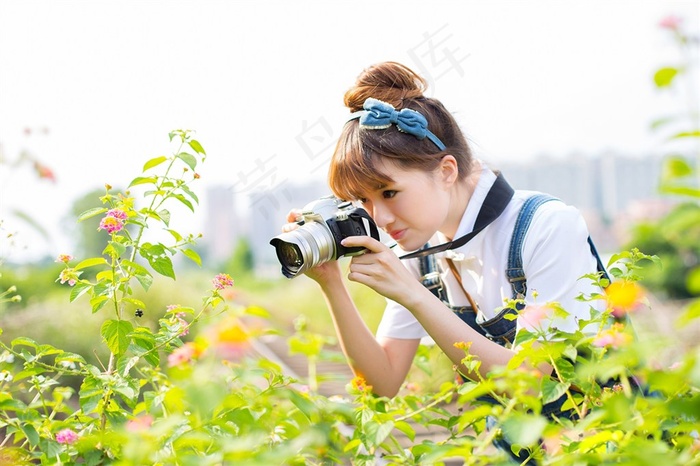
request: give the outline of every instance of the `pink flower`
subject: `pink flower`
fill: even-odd
[[[146,414],[127,421],[126,425],[126,429],[131,432],[137,432],[144,431],[151,427],[153,423],[154,419],[150,414]]]
[[[74,269],[70,268],[65,268],[67,269],[62,270],[59,276],[60,283],[63,284],[68,282],[69,286],[74,286],[77,282],[78,276],[80,272],[76,273]]]
[[[179,336],[185,336],[189,334],[189,326],[188,328],[189,323],[183,318],[187,315],[186,314],[181,312],[182,313],[177,313],[175,317],[179,322],[183,329]]]
[[[115,217],[111,216],[105,216],[101,221],[97,231],[105,229],[109,233],[116,233],[122,230],[124,225],[123,221]]]
[[[62,255],[59,255],[55,262],[61,262],[66,263],[70,262],[73,258],[73,256],[65,254],[60,254]]]
[[[127,219],[127,213],[120,209],[110,209],[106,214],[106,216],[113,217],[115,218],[123,221]]]
[[[181,307],[179,304],[171,304],[166,307],[166,312],[170,312]]]
[[[661,20],[659,23],[659,27],[670,30],[674,31],[679,29],[682,22],[682,18],[674,15],[669,15]]]
[[[216,275],[212,281],[214,288],[218,290],[222,290],[225,288],[233,286],[234,282],[230,275],[223,273],[219,273],[221,274]]]
[[[531,304],[533,305],[528,305],[520,311],[519,316],[520,321],[524,329],[532,332],[541,331],[542,327],[541,322],[547,318],[551,309],[549,305],[539,305]]]
[[[55,437],[57,442],[63,444],[72,444],[76,442],[79,438],[77,433],[70,429],[66,428],[58,432]]]
[[[612,348],[616,349],[628,345],[632,340],[632,336],[629,334],[624,332],[624,327],[620,324],[614,324],[613,326],[601,332],[592,342],[593,346],[599,347]]]
[[[190,342],[189,342],[174,350],[168,357],[168,366],[170,367],[179,366],[183,364],[187,363],[199,356],[203,351],[203,349],[195,344]]]

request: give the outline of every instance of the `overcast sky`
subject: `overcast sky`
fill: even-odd
[[[52,243],[11,252],[10,256],[64,253],[69,242],[61,235],[59,221],[77,196],[106,184],[123,185],[137,175],[146,159],[171,151],[167,136],[170,129],[193,129],[209,156],[201,169],[200,192],[217,183],[230,187],[241,199],[256,187],[278,188],[285,183],[324,178],[331,148],[346,117],[341,97],[364,67],[383,60],[400,61],[424,75],[430,82],[429,94],[441,99],[456,115],[480,157],[494,163],[509,160],[529,160],[539,154],[591,156],[610,150],[638,156],[659,150],[659,138],[649,131],[649,122],[669,112],[677,98],[656,92],[650,78],[657,67],[678,62],[677,49],[657,24],[667,15],[678,15],[689,30],[699,31],[700,2],[696,1],[426,1],[132,1],[0,0],[0,141],[5,162],[12,162],[25,149],[54,170],[57,182],[37,181],[28,166],[11,169],[0,164],[0,216],[5,230],[22,233],[25,227],[10,215],[13,208],[27,212],[52,233]],[[8,257],[6,241],[0,255]]]

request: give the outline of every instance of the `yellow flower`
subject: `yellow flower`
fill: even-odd
[[[355,376],[351,381],[351,385],[353,389],[361,393],[371,392],[372,386],[367,384],[364,378],[360,376]]]
[[[618,318],[623,316],[635,310],[640,306],[641,302],[644,297],[644,293],[642,287],[635,282],[625,280],[611,283],[605,290],[608,308],[612,310],[612,315]]]
[[[234,360],[240,359],[251,346],[251,335],[239,319],[235,318],[229,318],[218,324],[215,330],[213,337],[215,347],[218,354],[225,359]]]

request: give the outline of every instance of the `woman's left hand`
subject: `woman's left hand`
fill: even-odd
[[[354,236],[343,239],[342,244],[346,247],[364,247],[367,251],[363,254],[352,257],[349,268],[348,279],[368,286],[380,294],[407,307],[407,301],[411,296],[415,296],[414,289],[422,289],[422,286],[402,263],[397,256],[389,247],[369,236]]]

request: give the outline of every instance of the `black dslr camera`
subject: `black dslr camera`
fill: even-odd
[[[379,241],[379,232],[377,226],[365,210],[333,196],[325,196],[306,205],[297,221],[300,226],[294,230],[274,237],[270,242],[276,249],[277,256],[282,267],[282,273],[288,278],[292,278],[322,263],[338,259],[344,256],[351,256],[363,253],[366,249],[360,247],[346,248],[340,244],[343,239],[350,236],[371,236]]]

